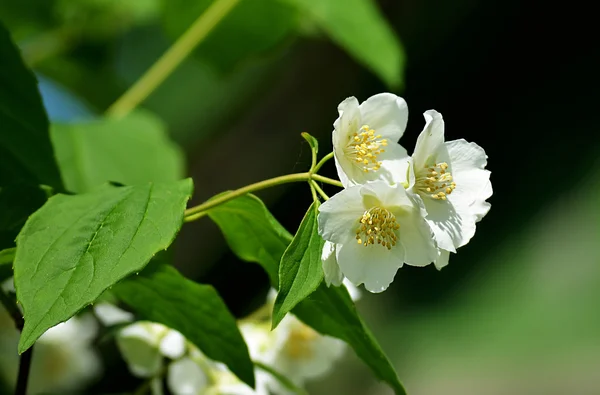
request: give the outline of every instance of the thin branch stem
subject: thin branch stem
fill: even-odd
[[[188,222],[199,218],[206,214],[205,212],[208,210],[235,198],[264,189],[274,186],[292,182],[296,182],[309,181],[310,179],[342,187],[340,182],[336,180],[307,172],[304,173],[298,173],[281,176],[251,184],[242,188],[238,189],[217,197],[199,205],[188,209],[185,212],[184,218],[185,222]]]
[[[126,115],[135,108],[151,94],[193,50],[198,44],[202,42],[215,27],[233,8],[237,4],[239,0],[217,0],[212,3],[163,55],[159,58],[141,78],[112,105],[107,109],[106,114],[114,118],[122,117]]]
[[[336,180],[326,177],[316,174],[313,174],[311,178],[316,181],[322,182],[328,184],[336,186],[343,188],[343,184],[340,181]]]
[[[22,331],[24,324],[24,320],[20,310],[14,301],[0,288],[0,301],[10,315],[14,322],[16,327],[20,331]]]
[[[319,202],[315,187],[315,183],[312,179],[308,181],[313,199],[313,202],[316,204],[320,203]]]
[[[314,188],[325,201],[329,200],[329,197],[323,190],[315,181],[311,179],[310,182]]]
[[[23,353],[20,357],[19,368],[16,386],[15,391],[15,395],[26,395],[31,364],[33,352],[33,345]]]
[[[332,152],[331,152],[325,156],[315,165],[313,169],[313,173],[315,173],[329,160],[334,157],[334,153]]]

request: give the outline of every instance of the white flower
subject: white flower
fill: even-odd
[[[403,175],[400,169],[403,164],[402,159],[408,156],[405,150],[397,142],[403,134],[407,123],[408,111],[406,103],[402,98],[390,93],[381,93],[371,97],[360,105],[355,97],[349,97],[338,105],[339,118],[334,122],[334,130],[332,136],[336,168],[342,184],[346,187],[374,180],[385,180],[391,183],[397,182],[396,178]]]
[[[78,392],[101,374],[102,368],[99,357],[93,346],[93,341],[97,334],[97,323],[91,315],[85,314],[72,318],[47,330],[36,343],[33,358],[29,383],[29,393],[67,393]],[[0,305],[0,379],[5,379],[10,386],[14,385],[17,376],[18,362],[17,346],[19,335],[7,313],[4,318],[4,311]],[[2,324],[5,318],[8,324],[5,329]]]
[[[116,336],[117,345],[132,374],[139,377],[154,377],[159,373],[163,366],[163,357],[167,357],[173,359],[179,359],[185,352],[185,338],[179,332],[157,323],[143,321],[139,321],[120,330]]]
[[[116,343],[132,374],[138,377],[155,377],[163,367],[163,356],[174,360],[182,357],[186,351],[186,339],[181,333],[158,323],[143,321],[138,321],[119,330],[116,336]],[[134,315],[108,303],[100,303],[94,306],[94,311],[99,320],[107,326],[130,322],[134,321]]]
[[[448,264],[449,253],[468,243],[475,233],[475,224],[485,216],[491,207],[486,201],[492,194],[489,171],[484,169],[488,159],[483,149],[474,143],[469,143],[463,139],[444,142],[444,122],[441,114],[433,110],[424,113],[426,124],[424,129],[418,138],[412,158],[412,164],[409,176],[409,191],[419,195],[427,212],[426,219],[434,234],[436,243],[439,248],[439,256],[435,263],[438,270]]]
[[[346,348],[346,344],[341,340],[331,337],[322,335],[300,321],[293,314],[287,314],[279,325],[273,332],[275,339],[273,347],[274,353],[270,354],[268,360],[262,361],[273,368],[279,373],[291,380],[295,385],[302,387],[306,381],[320,377],[332,369],[336,360],[341,357]],[[278,394],[284,394],[289,393],[277,380],[269,381],[271,392]]]
[[[428,226],[424,219],[425,213],[413,200],[400,184],[390,185],[382,180],[348,188],[338,193],[319,207],[318,223],[320,235],[327,241],[323,254],[323,265],[326,283],[337,285],[341,283],[344,276],[356,285],[365,284],[365,288],[371,292],[382,292],[389,286],[399,268],[405,263],[414,266],[424,266],[434,261],[437,257],[436,249]]]
[[[269,395],[267,388],[267,384],[272,378],[265,372],[255,369],[256,389],[253,389],[239,379],[223,364],[209,359],[194,346],[190,345],[188,355],[176,361],[172,362],[169,366],[167,377],[167,384],[171,393],[175,395]]]

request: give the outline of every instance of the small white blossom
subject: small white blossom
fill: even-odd
[[[138,377],[155,377],[163,367],[163,356],[174,360],[183,356],[186,351],[186,339],[181,333],[158,323],[143,321],[138,321],[119,330],[116,336],[116,343],[132,374]],[[100,303],[94,306],[94,311],[99,320],[106,325],[114,325],[133,321],[134,318],[132,314],[122,310],[117,307],[107,303]]]
[[[492,195],[489,170],[485,170],[487,162],[485,151],[475,143],[469,143],[463,139],[444,142],[444,121],[440,113],[431,110],[424,113],[426,124],[417,141],[410,168],[408,183],[409,191],[418,195],[427,213],[426,219],[434,234],[436,243],[439,249],[435,265],[439,269],[447,265],[450,252],[456,253],[456,249],[468,243],[475,233],[476,223],[484,217],[490,209],[490,204],[485,201]]]
[[[371,292],[382,292],[389,286],[399,268],[405,263],[414,266],[424,266],[434,261],[438,257],[429,227],[424,219],[426,212],[416,204],[400,184],[390,185],[382,180],[348,188],[335,195],[320,206],[318,219],[319,233],[327,242],[322,255],[325,279],[328,284],[340,285],[344,276],[356,285],[365,284],[365,288]]]
[[[371,97],[359,105],[358,100],[354,97],[349,97],[338,105],[339,118],[334,122],[334,130],[332,136],[336,168],[340,179],[344,187],[360,184],[374,180],[385,180],[391,183],[397,182],[396,178],[401,175],[402,159],[407,157],[406,151],[397,142],[403,134],[407,123],[408,111],[406,103],[402,98],[390,93],[381,93]]]

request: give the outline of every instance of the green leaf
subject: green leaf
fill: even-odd
[[[261,200],[255,196],[250,194],[231,200],[208,211],[208,215],[220,228],[229,246],[235,254],[239,256],[242,260],[259,263],[269,275],[272,284],[278,284],[278,272],[279,262],[283,253],[292,239],[291,235],[272,215]]]
[[[13,262],[16,249],[14,248],[5,249],[0,252],[0,283],[4,282],[4,281],[13,276],[12,264]]]
[[[328,287],[322,282],[318,289],[297,305],[292,311],[300,319],[319,332],[346,341],[356,353],[373,371],[377,377],[386,382],[399,394],[406,394],[391,363],[386,356],[366,325],[360,317],[345,287]],[[268,272],[273,287],[278,288],[278,264],[291,240],[291,236],[269,212],[261,201],[253,195],[247,195],[228,202],[209,211],[209,215],[221,228],[230,247],[241,259],[259,263]]]
[[[298,231],[282,256],[279,268],[279,290],[274,305],[272,321],[272,327],[275,328],[288,312],[292,310],[296,305],[317,289],[323,278],[321,257],[324,241],[318,233],[317,212],[318,205],[314,202],[309,208],[299,227]]]
[[[349,53],[383,80],[388,86],[396,88],[401,84],[403,76],[404,56],[402,45],[373,0],[283,0],[294,5],[304,12],[330,36],[332,40],[345,49]]]
[[[37,86],[37,82],[34,76],[25,66],[22,60],[18,49],[11,41],[8,31],[0,23],[0,57],[1,61],[0,76],[0,187],[12,183],[45,184],[58,189],[62,188],[61,178],[55,161],[48,130],[48,121]]]
[[[45,203],[47,199],[47,193],[37,185],[15,184],[0,187],[0,249],[12,247],[15,245],[15,239],[28,217]]]
[[[318,153],[318,140],[313,136],[306,132],[302,132],[301,135],[309,144],[311,147],[311,148],[315,155]]]
[[[167,182],[181,179],[184,171],[183,155],[179,147],[169,140],[165,126],[159,119],[148,112],[136,112],[120,119],[101,119],[85,122],[66,124],[53,124],[50,132],[63,178],[67,189],[79,193],[86,192],[109,181],[130,185],[142,184],[148,182]]]
[[[185,207],[193,188],[191,179],[165,184],[150,184],[120,188],[106,187],[95,192],[73,196],[59,194],[54,196],[39,210],[30,217],[17,238],[17,251],[14,263],[15,284],[19,301],[23,308],[25,324],[19,343],[19,353],[24,352],[49,328],[68,319],[100,296],[102,292],[131,273],[140,271],[158,251],[165,249],[170,245],[182,224]]]
[[[238,328],[235,319],[212,286],[198,284],[185,278],[174,268],[165,264],[150,265],[138,276],[133,276],[115,286],[113,290],[120,299],[138,313],[144,319],[161,323],[180,332],[210,358],[225,363],[241,380],[254,387],[254,370],[248,349]]]
[[[297,317],[320,333],[338,338],[348,343],[359,357],[367,364],[378,378],[388,383],[394,390],[397,395],[405,395],[406,393],[398,378],[393,366],[358,313],[345,287],[327,287],[323,282],[318,289],[296,307],[293,312]]]
[[[220,70],[229,71],[243,60],[251,56],[271,49],[293,33],[297,23],[297,12],[295,8],[282,2],[270,0],[241,0],[234,7],[195,50],[196,55],[202,59],[213,64]],[[212,4],[214,0],[164,0],[164,25],[168,34],[173,37],[178,37]]]

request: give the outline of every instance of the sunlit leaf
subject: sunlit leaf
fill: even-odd
[[[101,119],[76,123],[56,123],[52,125],[51,134],[61,172],[67,189],[79,193],[88,191],[108,181],[129,185],[141,184],[148,182],[167,182],[181,179],[184,171],[183,155],[179,147],[169,140],[165,125],[157,118],[148,112],[135,112],[122,119]]]
[[[300,302],[317,289],[323,278],[321,257],[324,241],[318,233],[317,212],[317,206],[314,202],[307,211],[294,238],[282,256],[279,268],[279,290],[273,307],[273,328],[277,326],[284,317],[290,311]]]
[[[298,7],[330,36],[332,40],[342,47],[360,62],[376,74],[391,87],[397,87],[402,83],[404,62],[404,53],[400,42],[373,0],[281,0]]]
[[[278,272],[279,262],[283,253],[292,239],[292,237],[271,214],[259,198],[252,195],[246,195],[217,206],[209,211],[209,216],[220,228],[223,233],[228,244],[234,253],[244,260],[258,263],[265,269],[273,284],[278,284]]]
[[[151,184],[117,188],[108,186],[92,193],[73,196],[59,194],[50,198],[46,204],[29,218],[17,239],[17,251],[14,263],[15,282],[17,297],[23,308],[25,324],[19,343],[19,352],[25,351],[49,328],[68,319],[100,296],[102,292],[129,274],[140,271],[156,253],[168,247],[181,227],[184,209],[192,191],[192,181],[188,180],[164,184]]]

